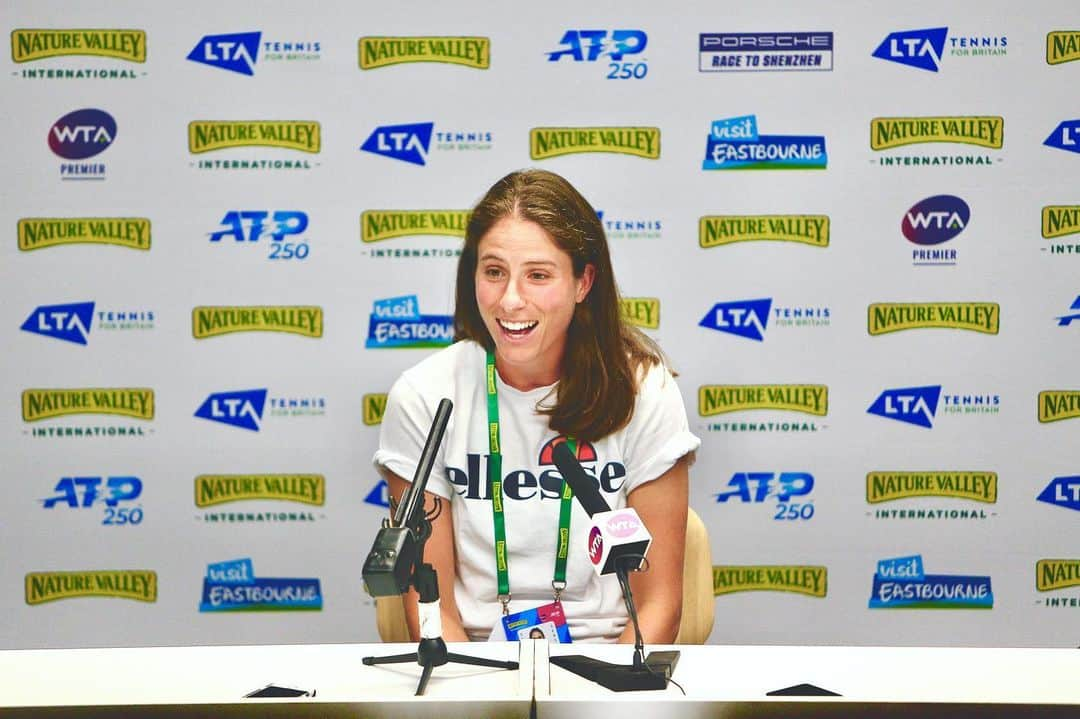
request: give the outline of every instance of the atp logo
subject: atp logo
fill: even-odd
[[[42,306],[34,310],[21,326],[21,330],[76,344],[87,345],[95,307],[95,302],[76,303]]]
[[[930,429],[936,413],[942,389],[940,385],[884,390],[868,409],[868,413]]]
[[[188,60],[248,76],[254,75],[254,68],[261,39],[261,31],[204,36],[187,55]]]
[[[1080,320],[1080,296],[1078,296],[1071,305],[1069,310],[1073,310],[1073,314],[1064,315],[1056,318],[1058,321],[1058,326],[1068,326],[1075,320]]]
[[[1043,144],[1049,147],[1075,153],[1080,153],[1080,119],[1074,119],[1061,122],[1055,129],[1046,139]]]
[[[51,510],[59,505],[75,509],[84,509],[104,505],[104,513],[102,525],[111,526],[136,525],[141,523],[144,517],[142,506],[128,507],[119,505],[137,500],[141,495],[143,484],[142,480],[133,476],[74,476],[61,478],[54,488],[54,495],[41,500],[44,509]]]
[[[737,301],[715,304],[698,324],[703,327],[758,341],[763,341],[772,303],[772,298]]]
[[[117,125],[115,120],[109,113],[98,109],[88,108],[74,111],[59,118],[51,127],[48,134],[48,145],[53,153],[66,160],[82,160],[98,155],[110,147],[117,135]]]
[[[361,146],[360,150],[393,159],[422,166],[426,164],[434,127],[434,122],[381,126],[376,128]]]
[[[902,233],[910,242],[920,245],[937,245],[951,240],[965,229],[970,219],[970,208],[964,200],[958,197],[949,195],[936,195],[922,200],[911,207],[905,214],[901,224]]]
[[[287,236],[300,234],[307,228],[309,221],[307,213],[300,211],[276,211],[228,210],[220,222],[221,229],[210,233],[210,242],[219,242],[225,237],[231,237],[238,242],[257,242],[265,235],[269,235],[273,241],[280,242]]]
[[[1035,498],[1039,501],[1080,512],[1080,476],[1065,476],[1054,478],[1051,483]]]
[[[647,35],[643,30],[628,29],[610,31],[600,30],[567,30],[560,41],[561,48],[547,53],[548,62],[558,62],[567,56],[574,62],[594,63],[602,59],[609,61],[607,79],[642,79],[647,75],[648,65],[644,58],[637,57],[644,51],[648,43]],[[628,56],[635,56],[632,61],[622,62]]]
[[[808,497],[816,484],[813,475],[806,472],[736,472],[727,484],[729,489],[715,495],[717,503],[725,504],[732,500],[747,504],[762,504],[768,501],[776,503],[773,519],[779,521],[809,520],[814,514],[814,504]]]
[[[893,32],[886,37],[872,54],[873,57],[937,73],[943,56],[948,27],[940,27],[928,29]]]
[[[594,62],[603,57],[608,57],[613,61],[621,61],[625,55],[633,55],[641,53],[647,45],[647,34],[640,30],[615,30],[610,32],[603,30],[567,30],[560,41],[561,49],[547,53],[549,62],[557,62],[568,55],[574,62]]]
[[[211,393],[193,415],[197,417],[252,431],[259,431],[267,396],[268,390],[264,388],[251,390]]]

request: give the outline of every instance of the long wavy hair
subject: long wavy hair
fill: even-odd
[[[664,361],[658,345],[623,319],[604,229],[596,211],[567,180],[549,171],[530,169],[513,172],[496,182],[475,207],[467,226],[464,247],[458,263],[454,320],[455,340],[472,339],[488,350],[494,350],[494,342],[483,321],[476,299],[476,275],[479,243],[495,223],[508,216],[537,223],[571,258],[574,276],[580,278],[589,263],[596,269],[593,284],[586,298],[576,305],[569,329],[554,406],[537,406],[538,413],[549,415],[549,426],[555,431],[585,441],[596,441],[626,426],[633,414],[639,379],[649,367]]]

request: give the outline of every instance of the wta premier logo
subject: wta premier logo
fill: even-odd
[[[1080,31],[1055,31],[1047,33],[1046,62],[1050,65],[1056,65],[1080,60]]]
[[[999,334],[1000,306],[996,303],[968,302],[949,302],[945,303],[873,303],[868,306],[868,333],[873,336],[915,329],[937,328],[962,330],[991,335]]]
[[[146,31],[131,29],[16,29],[11,32],[11,54],[13,62],[17,64],[46,61],[46,67],[20,69],[18,76],[28,79],[134,79],[146,72],[138,73],[126,67],[117,68],[101,64],[88,67],[81,61],[77,67],[63,62],[63,58],[81,56],[141,64],[146,62]]]
[[[624,320],[634,326],[646,329],[660,329],[660,300],[656,298],[644,298],[624,297],[620,299],[621,314]]]
[[[816,598],[824,598],[827,594],[828,578],[826,566],[804,565],[719,565],[713,567],[713,586],[714,596],[721,596],[739,592],[758,591],[793,593]]]
[[[323,333],[323,309],[316,306],[200,306],[192,309],[192,334],[195,339],[201,339],[239,332],[269,332],[294,334],[311,338],[321,338]]]
[[[255,147],[317,155],[321,150],[321,125],[316,121],[271,120],[230,121],[199,120],[188,123],[188,150],[194,155],[218,151],[232,151]],[[278,155],[224,160],[200,159],[190,165],[199,169],[236,170],[307,170],[319,164],[306,159],[284,158]]]
[[[391,348],[389,349],[443,347],[451,344],[453,340],[453,317],[446,315],[425,315],[420,313],[418,298],[414,295],[377,300],[373,304],[373,310],[370,316],[368,337],[364,346],[369,349]]]
[[[699,246],[704,249],[729,245],[742,242],[769,241],[803,244],[821,248],[828,247],[830,235],[830,217],[823,215],[724,215],[720,216],[702,216],[699,220]]]
[[[53,601],[83,597],[117,598],[148,602],[157,602],[157,572],[146,570],[89,570],[78,571],[33,572],[25,575],[25,602],[31,606]]]
[[[879,560],[874,576],[871,595],[868,606],[872,609],[990,609],[994,606],[990,576],[942,575],[925,575],[921,554],[903,557]]]
[[[78,161],[95,157],[109,148],[117,136],[117,123],[109,113],[95,108],[85,108],[68,113],[56,120],[49,130],[47,137],[48,146],[53,153],[68,162],[61,163],[59,173],[62,180],[104,180],[106,176],[106,166],[99,162],[87,163]]]
[[[764,170],[768,169],[785,170],[825,169],[827,165],[827,155],[824,136],[759,135],[756,115],[747,115],[714,121],[708,134],[702,170]]]
[[[966,471],[874,471],[866,474],[866,502],[871,505],[895,502],[913,504],[911,508],[898,509],[878,507],[873,510],[872,518],[884,520],[983,520],[997,516],[997,512],[988,512],[981,505],[996,504],[998,495],[998,475],[994,472]],[[977,503],[972,507],[928,507],[924,501],[909,502],[925,498],[958,500],[962,502]]]
[[[1002,159],[987,152],[950,152],[946,150],[938,153],[919,152],[917,148],[895,152],[900,148],[912,146],[946,144],[977,147],[989,150],[1001,150],[1003,146],[1004,119],[999,116],[917,116],[913,117],[881,117],[872,119],[870,125],[870,146],[873,151],[887,153],[870,161],[879,166],[907,166],[936,167],[961,165],[968,166],[991,166]]]
[[[437,63],[457,65],[477,69],[490,69],[490,38],[475,36],[370,36],[359,38],[359,66],[361,70],[371,70],[398,64],[413,63]]]
[[[323,608],[320,581],[316,578],[277,578],[255,577],[252,559],[242,558],[208,565],[199,608],[200,612],[259,611],[319,611]]]
[[[1080,417],[1080,390],[1046,390],[1038,393],[1038,422],[1043,423],[1051,423]]]
[[[530,129],[529,142],[531,160],[539,160],[579,153],[607,153],[622,154],[647,159],[660,159],[661,132],[659,127],[538,127]]]
[[[110,245],[140,250],[149,250],[151,245],[151,224],[148,218],[101,217],[97,218],[23,218],[17,222],[17,238],[19,251],[29,251],[65,245],[84,244]]]

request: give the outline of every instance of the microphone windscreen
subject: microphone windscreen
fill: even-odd
[[[567,443],[563,442],[553,448],[553,461],[583,508],[590,517],[599,512],[610,511],[610,507],[599,491],[597,484],[592,478],[587,475]]]

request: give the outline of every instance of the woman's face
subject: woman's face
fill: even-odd
[[[581,277],[574,277],[571,259],[539,224],[512,216],[497,221],[478,242],[478,261],[475,278],[477,303],[482,318],[495,343],[499,371],[504,381],[520,389],[529,389],[553,383],[559,378],[568,329],[577,303],[585,299],[591,287],[594,271],[593,265],[587,265]]]

